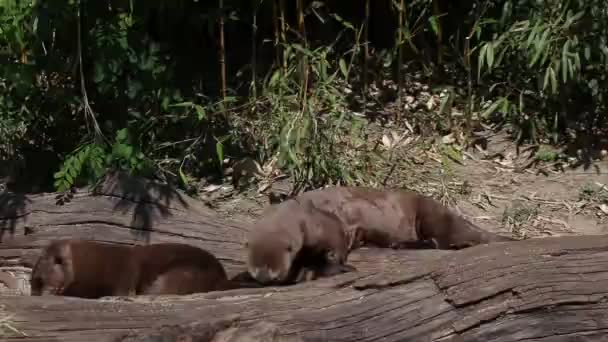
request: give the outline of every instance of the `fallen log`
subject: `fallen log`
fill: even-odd
[[[6,341],[347,341],[599,341],[608,335],[608,235],[544,238],[477,246],[458,251],[362,248],[353,252],[347,261],[358,271],[291,286],[244,289],[180,296],[85,299],[61,297],[0,296],[0,335]],[[19,198],[0,199],[0,203],[12,203],[1,210],[0,267],[29,266],[49,239],[60,237],[78,237],[123,243],[180,242],[202,247],[217,255],[231,275],[244,271],[244,249],[242,245],[247,226],[245,218],[222,219],[211,209],[170,189],[144,182],[119,178],[107,181],[94,193],[77,193],[71,201],[59,206],[53,194]]]

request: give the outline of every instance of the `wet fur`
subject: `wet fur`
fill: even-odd
[[[351,271],[355,269],[345,265],[349,248],[349,242],[348,237],[340,220],[332,214],[319,211],[309,202],[290,199],[266,209],[260,219],[252,227],[248,236],[246,246],[248,250],[248,256],[247,265],[249,274],[260,283],[267,284],[290,284],[303,279],[301,275],[304,269],[314,273],[315,277]]]
[[[295,198],[301,201],[311,201],[315,207],[333,214],[340,218],[347,230],[351,240],[351,249],[364,245],[397,248],[420,248],[461,249],[479,244],[503,241],[513,241],[514,239],[485,231],[433,199],[410,191],[398,190],[385,190],[362,187],[332,187],[304,192]]]
[[[183,244],[163,243],[141,246],[128,246],[84,240],[54,240],[43,251],[33,269],[31,277],[32,295],[48,294],[87,298],[98,298],[106,296],[128,296],[150,294],[185,294],[225,289],[231,287],[223,267],[217,258],[208,252],[199,248]]]

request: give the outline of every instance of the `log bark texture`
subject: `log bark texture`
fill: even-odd
[[[0,339],[8,341],[480,341],[608,341],[608,235],[546,238],[478,246],[458,251],[362,248],[350,254],[349,261],[358,271],[294,286],[242,289],[185,296],[85,299],[61,297],[37,297],[9,294],[0,294]],[[123,243],[183,242],[204,248],[218,256],[231,276],[244,271],[245,250],[242,244],[250,220],[243,217],[225,218],[203,204],[165,186],[119,176],[102,184],[97,191],[76,193],[71,201],[57,206],[56,193],[28,197],[6,194],[0,196],[0,268],[31,267],[41,249],[51,238],[78,237]]]

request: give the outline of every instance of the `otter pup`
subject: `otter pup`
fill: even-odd
[[[151,294],[186,294],[234,288],[239,287],[227,279],[225,269],[216,257],[205,250],[189,245],[174,243],[163,243],[139,246],[128,246],[77,239],[53,240],[43,251],[33,269],[31,276],[32,295],[42,295],[47,294],[89,298],[98,298],[106,296],[129,296]]]
[[[247,268],[250,275],[259,282],[266,285],[273,284],[288,284],[301,281],[305,278],[314,278],[320,276],[329,276],[340,273],[354,271],[353,267],[345,265],[349,250],[349,237],[346,232],[343,225],[335,215],[318,210],[308,201],[302,202],[290,199],[275,205],[271,206],[253,226],[250,231],[245,245],[248,250]],[[309,277],[312,271],[314,276]]]

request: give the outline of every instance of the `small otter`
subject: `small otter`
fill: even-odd
[[[15,277],[8,273],[3,271],[0,271],[0,283],[3,283],[8,289],[13,290],[17,289],[19,287],[18,285],[18,281]]]
[[[317,210],[309,201],[302,202],[290,199],[272,206],[263,213],[261,219],[255,223],[249,233],[246,245],[248,252],[247,266],[249,274],[261,284],[291,284],[310,277],[307,273],[312,272],[317,276],[329,276],[340,273],[354,271],[353,267],[345,265],[349,249],[349,238],[341,222],[335,215]]]
[[[351,249],[367,244],[383,247],[399,248],[416,247],[428,247],[440,249],[460,249],[479,244],[504,241],[514,241],[514,239],[489,232],[482,229],[452,211],[435,200],[410,191],[396,190],[384,190],[362,187],[331,187],[327,188],[309,191],[300,194],[295,198],[304,201],[311,201],[316,208],[334,214],[342,221],[353,241]]]
[[[239,286],[228,281],[225,270],[217,258],[205,250],[189,245],[174,243],[163,243],[139,246],[127,246],[86,240],[66,239],[52,241],[43,251],[33,269],[31,276],[32,295],[41,295],[48,294],[87,298],[98,298],[106,296],[129,296],[151,294],[186,294],[234,288]]]

